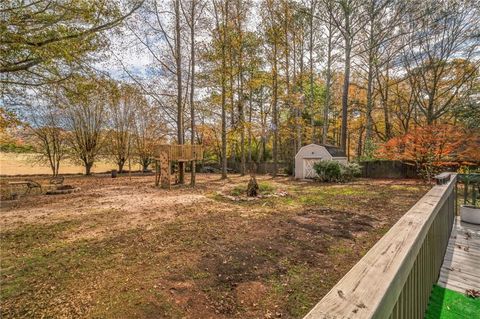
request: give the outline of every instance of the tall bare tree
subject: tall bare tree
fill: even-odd
[[[221,77],[221,155],[221,163],[222,179],[227,179],[227,131],[226,127],[227,123],[226,114],[226,102],[227,58],[227,43],[228,39],[227,30],[227,22],[229,19],[229,0],[213,0],[213,13],[215,21],[215,34],[214,32],[215,41],[220,45],[221,65],[220,69]]]
[[[137,158],[145,173],[148,169],[149,165],[153,163],[157,146],[166,142],[167,129],[158,107],[154,102],[149,102],[147,98],[138,90],[136,90],[134,102],[134,114],[132,134],[133,144],[133,153]]]
[[[155,77],[147,76],[141,77],[124,68],[132,80],[141,87],[143,91],[151,97],[162,110],[172,128],[172,134],[178,144],[184,144],[185,136],[185,109],[189,94],[190,74],[188,56],[188,51],[184,43],[188,37],[185,31],[185,16],[181,8],[180,0],[170,0],[166,1],[152,0],[146,2],[132,20],[127,25],[128,29],[137,40],[139,45],[146,49],[152,60],[150,67],[151,74],[155,74]],[[183,184],[185,180],[185,171],[184,162],[179,162],[179,183]]]
[[[134,104],[137,97],[135,93],[136,89],[128,85],[124,85],[117,87],[112,85],[112,89],[108,111],[108,116],[106,120],[109,130],[108,134],[109,142],[105,145],[108,152],[114,159],[118,167],[119,172],[123,172],[124,165],[131,156],[132,140],[132,129],[135,109]]]
[[[331,0],[326,3],[329,11],[334,12],[339,12],[339,15],[332,15],[332,20],[344,39],[344,64],[343,77],[344,77],[342,93],[342,111],[341,134],[341,148],[345,151],[347,148],[348,111],[349,103],[349,97],[350,79],[352,56],[355,45],[354,41],[359,33],[364,27],[366,23],[363,14],[363,1],[357,0]]]
[[[359,68],[366,73],[367,82],[366,93],[366,102],[365,119],[366,117],[364,149],[360,153],[369,158],[373,156],[374,147],[373,140],[373,129],[374,125],[373,114],[375,100],[374,95],[376,90],[375,85],[379,77],[377,76],[376,72],[382,70],[389,72],[386,68],[392,68],[389,64],[392,55],[401,50],[401,44],[397,39],[405,34],[401,27],[406,5],[401,2],[392,0],[370,0],[365,2],[365,17],[366,25],[363,31],[360,35],[361,41],[358,54],[363,61]],[[383,89],[379,94],[382,96],[388,95],[388,85],[385,83],[380,83]],[[384,108],[384,115],[388,113],[388,109]],[[383,107],[387,107],[385,103]]]
[[[332,91],[334,64],[338,55],[336,51],[338,48],[339,35],[333,19],[337,12],[332,10],[338,9],[328,3],[332,0],[323,0],[320,5],[318,16],[322,27],[323,39],[326,45],[324,54],[325,64],[325,96],[323,108],[322,144],[328,144],[329,116],[332,105]]]
[[[479,44],[478,37],[478,26],[479,6],[475,1],[466,1],[458,2],[446,0],[419,4],[416,8],[425,12],[419,19],[415,13],[410,13],[407,27],[415,31],[408,33],[407,42],[403,61],[413,93],[414,101],[420,112],[424,117],[427,124],[432,124],[438,119],[452,110],[471,88],[474,80],[478,73],[479,61],[471,58],[478,53]]]
[[[85,174],[90,175],[94,163],[97,159],[103,146],[104,138],[101,131],[104,129],[106,112],[108,105],[108,100],[104,98],[109,94],[110,90],[104,81],[94,81],[81,79],[74,82],[69,91],[68,98],[68,107],[66,107],[66,128],[70,131],[69,140],[69,144],[75,159],[79,160],[85,168]]]
[[[29,105],[28,112],[27,120],[31,123],[28,127],[36,142],[35,147],[36,151],[40,154],[42,159],[48,163],[52,171],[53,176],[58,176],[61,161],[66,157],[68,151],[67,144],[67,136],[68,132],[63,128],[65,116],[65,112],[60,104],[60,100],[56,95],[57,91],[54,86],[53,92],[42,91],[43,100],[36,101],[35,106]]]
[[[265,25],[265,31],[266,41],[270,47],[269,58],[271,66],[271,78],[272,96],[271,100],[272,110],[272,117],[273,145],[272,149],[273,167],[272,176],[276,177],[278,169],[279,136],[279,112],[278,108],[279,82],[279,74],[278,70],[279,60],[279,52],[282,34],[281,30],[282,26],[279,17],[281,13],[279,9],[272,0],[268,0],[264,2],[266,16],[264,17]]]
[[[181,8],[187,25],[190,31],[190,90],[189,94],[190,114],[190,132],[191,130],[190,141],[191,145],[195,144],[195,88],[196,56],[196,48],[197,44],[196,39],[196,33],[197,25],[202,16],[203,11],[206,5],[206,2],[202,0],[189,0],[188,5],[184,2],[181,2]],[[191,174],[190,182],[191,186],[195,186],[196,165],[194,161],[192,161],[190,170]]]

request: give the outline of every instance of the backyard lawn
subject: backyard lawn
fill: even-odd
[[[248,201],[241,196],[249,178],[234,176],[223,182],[217,174],[197,174],[197,188],[175,187],[170,190],[155,189],[153,176],[136,176],[113,179],[103,176],[66,178],[65,183],[81,187],[80,191],[72,194],[51,196],[45,195],[26,196],[14,201],[3,201],[0,211],[1,255],[1,318],[36,317],[77,318],[301,318],[430,187],[416,181],[400,180],[359,180],[346,184],[325,184],[295,181],[285,178],[257,177],[264,197]]]

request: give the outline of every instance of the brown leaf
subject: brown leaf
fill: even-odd
[[[467,289],[465,292],[465,293],[468,297],[475,298],[479,298],[480,296],[480,291],[475,289]]]

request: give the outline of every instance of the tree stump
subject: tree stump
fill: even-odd
[[[256,197],[258,194],[259,188],[258,184],[254,175],[251,175],[251,177],[247,187],[247,196],[250,197]]]

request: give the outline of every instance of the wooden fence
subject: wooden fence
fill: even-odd
[[[359,163],[362,169],[362,177],[367,178],[419,178],[416,166],[412,164],[408,164],[401,161],[383,160],[373,160],[371,161],[363,161]]]
[[[455,217],[455,194],[456,174],[451,174],[448,179],[443,179],[444,184],[436,185],[405,214],[330,291],[305,317],[305,319],[362,318],[423,318],[425,313],[433,284],[437,281]]]
[[[246,163],[246,167],[247,173],[252,172],[253,170],[258,174],[272,174],[274,170],[274,163],[270,162],[265,162],[263,163]],[[288,163],[284,162],[278,162],[277,165],[277,174],[285,174],[285,172],[288,167]],[[240,165],[242,165],[238,162],[230,162],[227,166],[237,172],[240,172]]]

